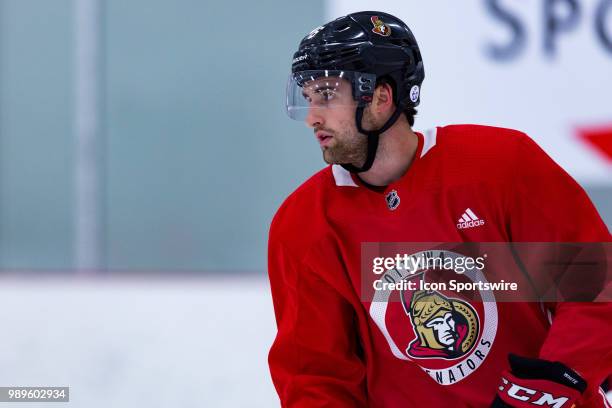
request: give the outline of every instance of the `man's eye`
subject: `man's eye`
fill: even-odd
[[[324,89],[319,92],[319,93],[323,98],[326,101],[332,100],[335,95],[335,93],[333,90],[329,89]]]

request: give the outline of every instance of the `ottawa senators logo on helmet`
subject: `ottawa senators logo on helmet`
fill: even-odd
[[[455,359],[463,356],[471,350],[475,344],[479,333],[479,323],[476,311],[471,305],[461,300],[447,297],[436,291],[419,290],[414,292],[409,306],[407,306],[403,294],[402,299],[405,311],[410,318],[416,337],[409,345],[406,350],[407,354],[415,358],[432,358]]]
[[[390,36],[391,32],[391,31],[390,27],[383,22],[378,16],[371,16],[371,21],[374,26],[372,30],[372,32],[385,37]]]

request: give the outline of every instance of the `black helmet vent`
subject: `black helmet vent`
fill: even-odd
[[[344,61],[348,58],[355,57],[359,56],[359,47],[352,47],[350,48],[344,48],[336,50],[327,51],[323,51],[319,53],[319,62],[322,64],[330,64],[339,59]]]
[[[336,27],[335,27],[334,31],[337,32],[342,32],[348,30],[351,26],[347,23],[343,23],[345,24],[340,25]]]

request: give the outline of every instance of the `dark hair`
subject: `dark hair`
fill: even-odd
[[[381,84],[386,84],[390,85],[393,91],[393,95],[394,103],[396,103],[396,96],[397,90],[395,82],[390,76],[385,76],[376,80],[376,86],[383,85]],[[415,118],[417,111],[415,107],[409,105],[403,112],[410,126],[413,127],[415,122]]]

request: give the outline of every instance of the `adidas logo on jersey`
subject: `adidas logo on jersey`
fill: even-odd
[[[465,229],[477,227],[484,225],[485,221],[481,219],[468,207],[463,214],[457,222],[457,229]]]

